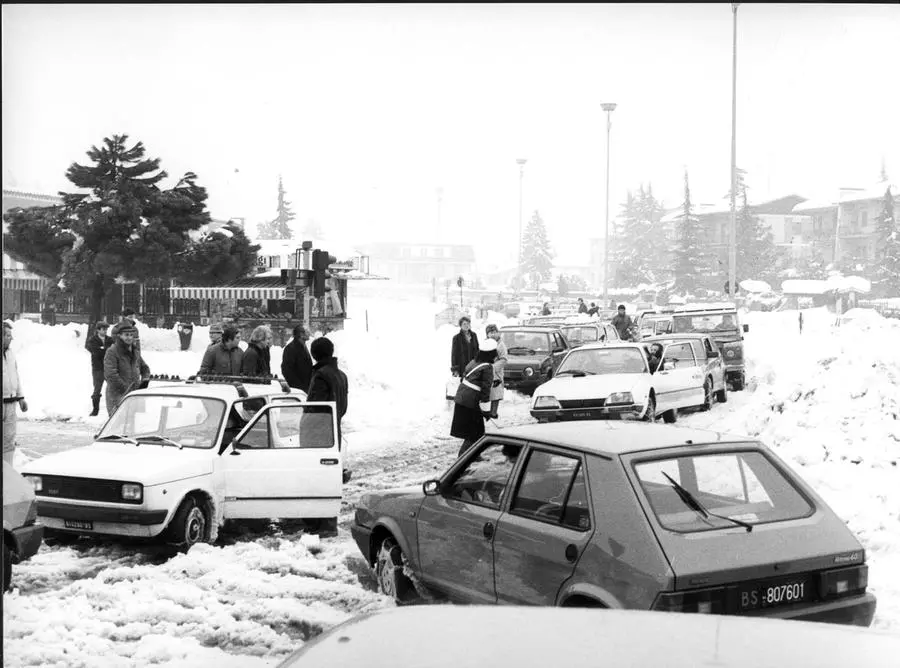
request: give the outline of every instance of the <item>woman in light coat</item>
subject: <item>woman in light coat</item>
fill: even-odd
[[[486,328],[486,337],[493,339],[497,342],[497,356],[493,364],[493,370],[494,378],[490,393],[490,399],[491,407],[490,411],[492,419],[497,419],[499,403],[504,397],[504,370],[508,360],[507,348],[501,339],[501,335],[498,328],[495,324],[489,324]]]

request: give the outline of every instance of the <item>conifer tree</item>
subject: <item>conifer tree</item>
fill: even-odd
[[[673,251],[675,272],[673,289],[677,294],[693,293],[699,286],[702,270],[705,264],[705,255],[701,247],[699,219],[693,214],[687,170],[685,172],[684,201],[682,205],[682,212],[677,222],[676,244]]]
[[[876,225],[877,233],[875,265],[872,271],[874,293],[882,297],[893,297],[900,296],[900,227],[897,223],[894,208],[894,200],[890,187],[887,187],[883,200],[882,209],[878,217]]]
[[[536,209],[526,228],[522,243],[522,264],[521,271],[533,288],[538,288],[541,282],[545,282],[551,278],[553,253],[544,222]]]
[[[773,277],[775,269],[777,254],[773,236],[771,230],[763,224],[758,216],[753,215],[752,210],[748,203],[746,186],[741,192],[741,204],[737,213],[736,228],[736,277],[738,282],[745,279],[767,280]]]
[[[646,188],[642,185],[636,197],[629,191],[618,222],[611,252],[616,262],[616,282],[619,287],[634,287],[642,283],[664,280],[669,270],[668,243],[659,223],[663,212],[661,205],[653,196],[651,184]]]
[[[262,223],[258,225],[258,232],[261,239],[293,239],[293,232],[290,223],[296,217],[290,207],[291,203],[285,199],[285,191],[283,185],[282,179],[279,175],[277,214],[275,219]]]

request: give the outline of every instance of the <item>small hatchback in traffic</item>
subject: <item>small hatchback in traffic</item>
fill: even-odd
[[[485,435],[441,476],[418,487],[364,494],[359,501],[351,531],[366,560],[373,566],[381,591],[404,603],[434,593],[465,603],[597,607],[777,617],[869,626],[875,613],[876,599],[867,589],[868,570],[862,545],[824,501],[766,446],[750,438],[645,423],[590,421],[520,426]]]

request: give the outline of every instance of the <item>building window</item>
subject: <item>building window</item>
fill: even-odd
[[[860,212],[860,217],[861,221],[860,223],[861,227],[865,228],[867,226],[868,222],[868,210],[864,210]]]

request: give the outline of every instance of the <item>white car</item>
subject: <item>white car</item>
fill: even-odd
[[[606,418],[642,419],[652,421],[661,415],[666,423],[676,422],[678,409],[704,404],[704,377],[696,361],[690,342],[672,342],[665,347],[659,368],[652,373],[645,345],[638,343],[587,344],[569,352],[560,364],[552,379],[536,388],[530,414],[541,422]]]
[[[718,348],[713,339],[708,334],[669,334],[644,338],[641,342],[648,346],[655,342],[661,345],[677,341],[682,342],[690,342],[696,363],[700,368],[705,377],[704,388],[704,403],[697,407],[705,411],[710,410],[714,402],[723,403],[727,402],[727,384],[725,376],[725,366]]]
[[[330,532],[336,531],[345,475],[342,466],[345,455],[338,441],[335,402],[307,402],[305,394],[280,381],[244,379],[156,383],[127,395],[91,444],[28,462],[22,472],[35,490],[39,518],[46,528],[48,537],[85,534],[156,538],[185,549],[198,542],[213,542],[224,520],[283,518],[308,520]]]

